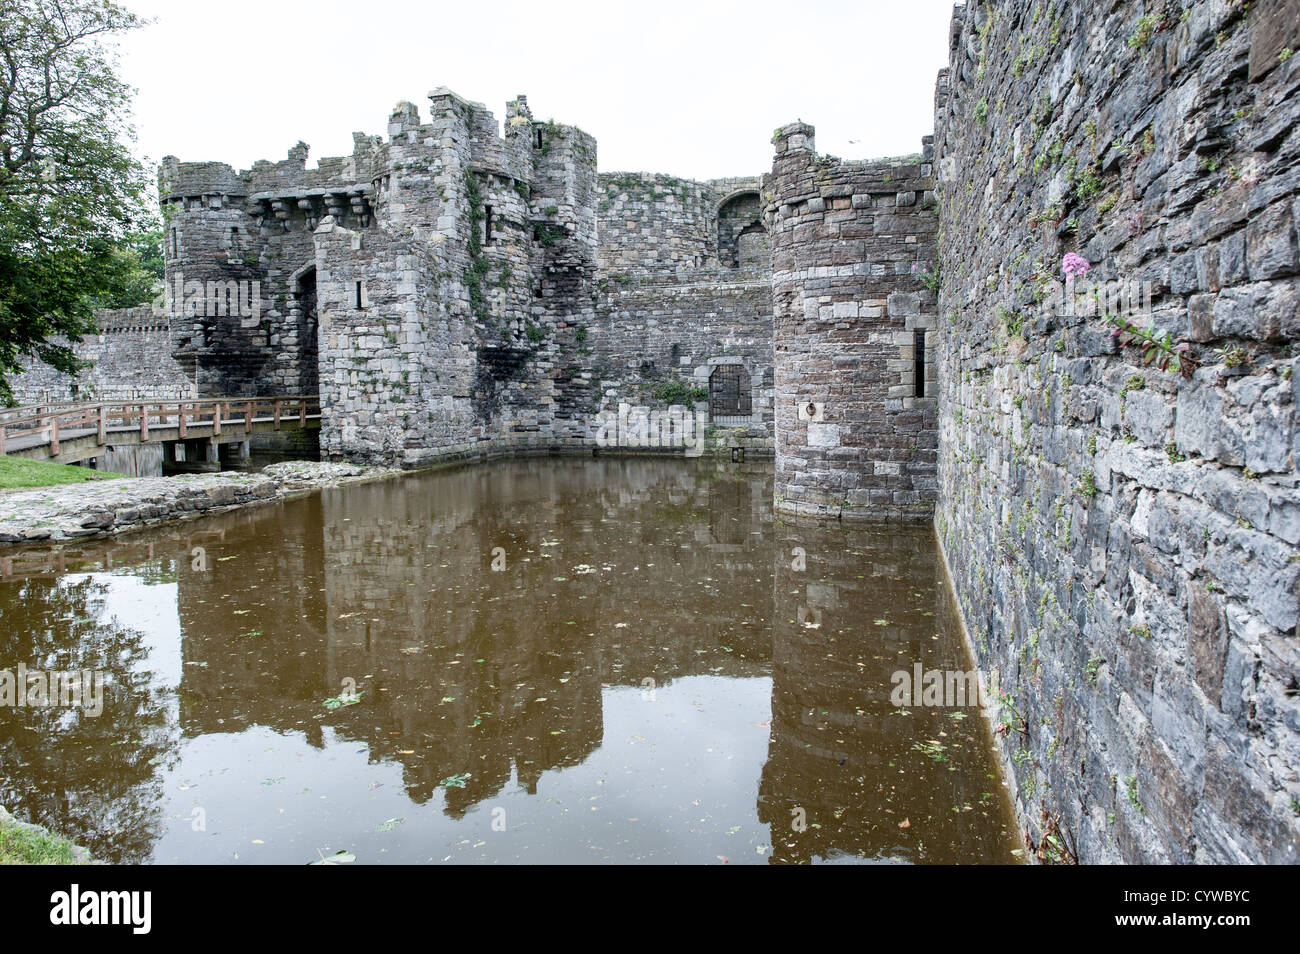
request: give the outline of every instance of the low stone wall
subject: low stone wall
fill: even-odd
[[[229,473],[112,480],[96,483],[43,488],[0,495],[0,546],[76,540],[126,532],[173,521],[222,512],[238,507],[269,502],[319,487],[384,477],[397,471],[346,464],[287,462],[270,466],[258,474]]]

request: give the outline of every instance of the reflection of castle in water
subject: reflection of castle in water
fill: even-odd
[[[239,557],[184,578],[180,601],[187,667],[181,714],[186,734],[239,731],[255,723],[301,733],[321,746],[325,727],[369,745],[371,759],[401,761],[409,795],[426,802],[445,779],[468,774],[464,787],[447,787],[447,812],[457,815],[501,790],[513,776],[531,793],[544,771],[581,763],[602,743],[602,687],[700,674],[766,676],[770,658],[766,578],[770,532],[770,474],[708,462],[687,470],[678,461],[544,461],[388,481],[326,493],[276,514],[273,530],[262,522],[228,531],[221,550]],[[226,601],[233,574],[265,580],[238,616]],[[362,703],[328,712],[321,701],[355,683]],[[490,569],[495,547],[504,549],[505,570]],[[274,550],[263,546],[269,530],[277,536]]]
[[[606,459],[521,461],[360,485],[109,543],[86,545],[49,571],[129,566],[131,575],[175,581],[183,663],[175,702],[162,707],[134,636],[103,625],[77,645],[121,644],[127,726],[91,721],[55,733],[60,751],[89,753],[84,772],[69,761],[0,789],[0,796],[32,817],[87,839],[105,858],[143,861],[159,836],[160,770],[190,738],[268,727],[322,748],[335,739],[363,745],[372,763],[401,764],[406,795],[423,804],[443,788],[446,814],[458,818],[512,784],[534,794],[544,773],[583,763],[603,744],[605,689],[700,675],[772,679],[770,739],[756,806],[778,863],[847,856],[931,861],[1010,860],[993,820],[1005,817],[978,718],[954,719],[951,710],[900,712],[888,703],[892,672],[900,668],[969,669],[928,528],[900,526],[849,531],[773,524],[771,470],[717,462]],[[74,590],[63,598],[32,563],[27,581],[3,576],[3,585],[50,592],[40,600],[0,600],[12,633],[59,632],[58,619],[95,617]],[[15,724],[6,735],[0,713],[0,754],[10,766],[43,749],[31,730]],[[323,702],[355,686],[360,703],[329,710]],[[96,835],[94,817],[124,820],[117,836]],[[9,656],[36,658],[34,645],[10,646]],[[806,569],[790,564],[794,547],[806,549]],[[803,832],[791,827],[796,808],[807,822]],[[18,573],[17,557],[0,574]]]

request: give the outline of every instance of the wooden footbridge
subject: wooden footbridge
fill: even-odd
[[[219,445],[245,442],[254,434],[278,431],[287,428],[319,428],[321,415],[318,395],[256,398],[218,398],[190,401],[51,404],[0,410],[0,454],[71,464],[102,456],[104,448],[183,443],[187,450],[185,460],[215,460]]]

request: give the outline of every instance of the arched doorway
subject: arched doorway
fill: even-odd
[[[745,191],[731,196],[721,203],[718,210],[717,223],[718,257],[722,266],[734,268],[764,268],[768,262],[768,248],[767,233],[762,223],[762,209],[759,194],[755,191]]]

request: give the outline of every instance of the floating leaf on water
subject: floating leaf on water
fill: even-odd
[[[356,856],[345,850],[341,850],[327,857],[322,854],[319,860],[309,862],[308,865],[329,865],[348,864],[356,861]]]
[[[338,696],[325,699],[322,704],[328,709],[334,710],[343,706],[354,705],[359,702],[364,690],[353,693],[345,693]]]
[[[377,832],[386,832],[391,831],[396,828],[404,822],[403,818],[398,817],[388,819],[375,828]]]
[[[471,777],[471,773],[461,773],[463,774],[454,775],[443,779],[440,784],[446,787],[464,788],[467,782]]]

